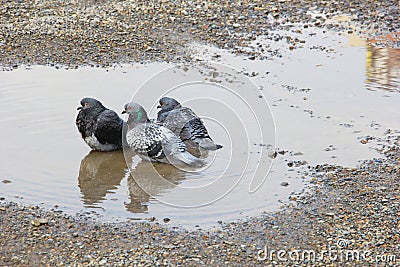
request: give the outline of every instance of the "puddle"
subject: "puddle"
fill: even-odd
[[[288,152],[276,158],[266,182],[254,193],[248,193],[251,176],[260,160],[258,152],[265,149],[256,138],[243,140],[251,144],[247,157],[251,163],[244,176],[225,197],[210,204],[194,208],[182,208],[170,204],[184,201],[194,196],[183,188],[203,187],[214,182],[232,156],[234,144],[229,137],[240,139],[242,132],[230,130],[229,135],[212,118],[217,118],[234,128],[236,118],[228,115],[228,110],[222,112],[223,105],[217,102],[207,105],[193,99],[194,91],[189,86],[170,93],[185,101],[201,116],[210,118],[205,120],[211,134],[215,141],[225,146],[210,157],[215,157],[215,165],[199,173],[186,172],[165,164],[155,164],[154,168],[169,183],[163,183],[151,178],[153,167],[149,162],[140,162],[131,169],[127,167],[122,150],[108,153],[91,152],[81,138],[75,126],[76,109],[82,96],[93,96],[102,101],[104,105],[120,113],[124,104],[144,85],[152,86],[146,80],[172,65],[162,63],[116,67],[112,69],[100,69],[84,67],[76,70],[68,70],[37,66],[0,72],[1,133],[0,180],[12,181],[0,184],[0,194],[11,200],[44,205],[49,208],[56,206],[69,213],[85,212],[99,214],[104,220],[144,219],[153,217],[162,222],[162,218],[171,218],[170,224],[188,227],[214,225],[218,220],[229,221],[278,209],[292,192],[301,192],[307,182],[303,177],[307,164],[298,167],[289,163],[306,161],[310,164],[328,163],[354,167],[360,160],[379,156],[370,143],[364,144],[360,142],[366,135],[379,136],[388,128],[399,129],[399,55],[396,49],[383,49],[361,46],[349,46],[346,37],[327,32],[310,35],[305,29],[299,36],[307,42],[291,51],[284,42],[268,43],[272,48],[280,49],[284,57],[267,60],[250,60],[235,56],[223,50],[201,45],[192,46],[197,58],[205,61],[218,59],[218,63],[229,65],[243,73],[254,83],[260,95],[270,103],[276,127],[275,143],[278,148]],[[151,89],[146,89],[148,97],[138,94],[136,99],[149,110],[158,103],[153,102]],[[220,178],[220,182],[236,180],[240,173],[234,167],[230,173],[228,168],[226,175]],[[215,97],[227,103],[235,103],[227,96],[222,94]],[[142,189],[144,183],[148,183],[145,187],[150,188],[154,196],[150,198]],[[257,128],[250,122],[246,128],[251,133]],[[202,90],[208,93],[214,89],[203,84]],[[269,41],[260,39],[254,42],[265,43]],[[269,161],[265,153],[261,160]],[[281,186],[281,182],[288,182],[289,186]],[[154,117],[154,110],[149,113]]]

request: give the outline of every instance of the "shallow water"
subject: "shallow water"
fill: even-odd
[[[398,73],[400,64],[398,49],[382,49],[360,46],[349,46],[346,37],[328,33],[309,36],[304,32],[302,38],[308,40],[304,46],[291,51],[282,43],[269,44],[282,50],[283,57],[267,60],[250,60],[234,56],[225,51],[201,45],[193,45],[196,58],[207,61],[217,54],[219,63],[229,65],[245,74],[245,78],[238,74],[239,82],[228,81],[229,87],[239,87],[232,91],[213,83],[212,79],[229,80],[223,73],[224,67],[216,73],[196,73],[180,68],[164,71],[172,65],[165,64],[133,65],[104,69],[84,67],[76,70],[69,70],[35,66],[0,72],[0,121],[3,125],[0,136],[2,151],[0,155],[0,180],[8,180],[12,183],[0,183],[0,194],[11,200],[37,204],[50,208],[56,206],[69,213],[85,212],[99,214],[106,220],[155,217],[160,221],[168,216],[172,224],[190,227],[211,225],[220,220],[229,221],[277,209],[288,197],[291,192],[300,192],[306,182],[303,171],[307,165],[297,168],[287,166],[288,161],[306,161],[310,164],[330,163],[353,166],[360,160],[379,156],[371,146],[360,142],[366,135],[379,136],[388,128],[399,129],[400,102]],[[144,105],[152,117],[156,115],[155,104],[160,95],[166,93],[164,88],[173,88],[167,93],[180,99],[202,116],[214,140],[224,145],[223,149],[208,155],[209,167],[199,172],[189,172],[164,164],[152,164],[135,159],[133,166],[128,158],[128,165],[122,151],[106,153],[91,152],[81,138],[74,123],[80,98],[87,96],[97,97],[106,106],[120,113],[124,104],[133,98]],[[266,172],[273,160],[267,155],[275,146],[288,152],[284,155],[278,155],[266,180],[256,192],[250,194],[249,189],[255,171]],[[276,136],[266,107],[258,103],[265,100],[270,104],[276,127]],[[241,92],[240,81],[255,83],[248,94]],[[318,44],[334,48],[334,53],[310,48]],[[261,184],[263,175],[258,172],[254,184]],[[257,116],[253,117],[245,103],[250,103]],[[264,129],[266,134],[259,139],[259,130]],[[280,185],[282,181],[290,182],[286,188]],[[240,98],[231,93],[236,90]],[[255,117],[262,118],[259,125]],[[184,83],[189,79],[196,83]],[[261,39],[256,42],[269,42]],[[144,191],[151,192],[151,197]]]

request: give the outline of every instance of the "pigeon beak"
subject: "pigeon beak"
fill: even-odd
[[[77,110],[81,110],[82,108],[83,107],[78,107]]]
[[[121,112],[121,114],[125,114],[126,112],[126,110],[125,110]]]
[[[158,105],[157,108],[161,108],[161,105]]]

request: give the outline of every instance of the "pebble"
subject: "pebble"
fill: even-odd
[[[285,187],[289,185],[289,183],[287,182],[283,182],[282,181],[281,186],[285,186]]]
[[[48,220],[46,219],[35,219],[31,221],[31,224],[34,226],[38,227],[42,225],[48,224]]]

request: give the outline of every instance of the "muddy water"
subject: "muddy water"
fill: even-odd
[[[215,224],[218,220],[229,221],[276,209],[287,200],[290,192],[300,192],[307,181],[303,178],[307,164],[300,167],[289,167],[287,163],[293,161],[306,161],[311,164],[329,163],[353,166],[360,160],[377,156],[372,143],[359,143],[366,135],[379,136],[388,128],[399,129],[400,99],[398,85],[398,49],[378,50],[373,48],[350,46],[345,37],[327,33],[301,37],[307,40],[305,45],[292,51],[281,43],[269,44],[285,50],[282,58],[259,61],[253,61],[231,55],[225,51],[200,45],[194,46],[195,56],[202,60],[215,59],[218,53],[218,63],[229,65],[247,75],[258,91],[269,103],[275,120],[276,136],[263,142],[250,134],[258,129],[248,115],[233,117],[229,112],[237,110],[239,114],[247,112],[239,102],[222,93],[213,98],[219,101],[200,104],[201,100],[188,85],[170,93],[183,100],[204,118],[211,134],[216,141],[224,145],[223,149],[209,155],[210,167],[200,172],[189,172],[163,164],[152,165],[147,162],[126,163],[123,151],[105,153],[91,152],[81,139],[74,124],[77,106],[81,97],[93,96],[101,100],[106,106],[119,112],[127,101],[148,83],[147,79],[171,66],[166,64],[133,65],[106,69],[81,68],[77,70],[68,70],[45,67],[30,67],[0,73],[0,120],[2,127],[0,134],[0,180],[8,180],[12,183],[0,183],[0,194],[11,200],[42,205],[49,208],[56,207],[72,214],[80,212],[90,213],[107,220],[114,220],[156,217],[160,221],[166,217],[171,219],[170,223],[189,227]],[[222,186],[237,180],[235,187],[224,197],[210,204],[192,208],[184,208],[171,205],[193,198],[193,205],[200,204],[187,188],[200,188],[220,180]],[[250,180],[260,161],[271,162],[266,152],[275,145],[287,153],[276,158],[267,179],[255,193],[249,193]],[[146,89],[136,97],[154,117],[155,93]],[[331,53],[310,48],[319,44],[334,48]],[[240,169],[244,157],[249,163],[242,180]],[[220,87],[205,85],[201,89],[209,95],[212,90],[218,91]],[[244,145],[237,148],[244,133],[241,129],[249,130],[249,137],[243,140]],[[155,170],[167,183],[152,178]],[[232,158],[239,159],[235,166],[228,166]],[[229,103],[226,111],[221,111],[223,102]],[[280,186],[283,181],[290,183],[287,187]],[[238,124],[246,126],[233,131]],[[216,75],[212,74],[208,76],[208,81]],[[267,43],[267,39],[256,41]],[[153,196],[145,193],[150,190]],[[238,151],[246,157],[239,156]]]

